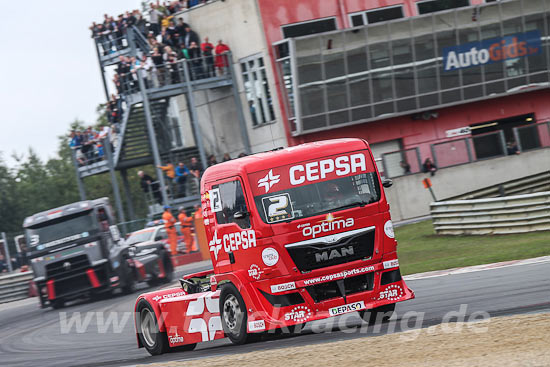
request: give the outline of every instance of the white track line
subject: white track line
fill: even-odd
[[[436,271],[421,273],[414,274],[408,275],[403,278],[406,280],[411,280],[424,279],[444,276],[451,275],[475,272],[480,271],[490,270],[513,266],[526,265],[532,264],[545,263],[550,262],[550,256],[542,256],[542,257],[520,260],[515,260],[496,263],[479,265],[467,267]]]

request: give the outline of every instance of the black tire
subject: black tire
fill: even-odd
[[[151,278],[146,283],[151,287],[153,287],[161,284],[168,283],[172,282],[173,278],[173,267],[171,262],[170,255],[165,251],[161,251],[158,255],[160,260],[162,258],[165,274],[165,278],[159,278],[158,275],[160,274],[151,274]],[[160,273],[160,268],[159,271]]]
[[[157,355],[169,352],[170,350],[169,343],[167,337],[166,332],[159,332],[158,323],[154,311],[148,302],[142,299],[138,304],[137,308],[138,316],[136,321],[137,323],[137,331],[140,342],[151,355]]]
[[[301,333],[304,329],[306,325],[306,323],[301,323],[294,325],[281,327],[276,329],[272,331],[267,331],[268,334],[273,333],[274,335],[283,336],[296,335],[301,334]]]
[[[228,283],[223,285],[220,295],[220,313],[222,325],[224,332],[233,344],[245,344],[249,338],[249,334],[247,332],[247,311],[245,303],[237,288],[232,283]]]
[[[393,314],[395,310],[396,304],[385,305],[380,307],[369,310],[365,310],[359,311],[359,314],[362,319],[370,325],[374,325],[377,321],[384,322],[388,321]]]
[[[56,299],[52,301],[51,300],[51,305],[53,309],[60,309],[64,307],[65,305],[65,300],[63,299]]]
[[[122,288],[122,292],[125,294],[131,294],[135,292],[136,288],[135,284],[136,282],[135,277],[134,268],[128,265],[126,260],[124,260],[125,265],[124,268],[124,272],[126,277],[124,285]]]
[[[173,278],[173,272],[174,270],[172,262],[170,256],[167,251],[162,251],[161,256],[163,260],[164,269],[165,273],[165,278],[161,279],[163,283],[168,283],[172,282]]]
[[[189,344],[181,346],[175,347],[170,348],[169,352],[182,352],[191,351],[195,349],[197,344],[195,343],[193,344]]]
[[[302,324],[297,324],[290,327],[289,328],[290,334],[301,334],[301,333],[304,329],[306,325],[306,323],[300,323]]]

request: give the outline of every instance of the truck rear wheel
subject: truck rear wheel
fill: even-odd
[[[243,344],[247,341],[249,334],[247,334],[247,312],[245,303],[237,288],[232,284],[231,283],[223,285],[220,295],[220,310],[222,326],[225,333],[233,344]]]
[[[162,254],[163,263],[165,274],[165,278],[161,279],[163,283],[168,283],[172,282],[173,278],[173,273],[174,269],[171,258],[170,254],[166,251],[163,251]]]
[[[364,310],[359,312],[360,317],[370,325],[375,325],[376,321],[385,322],[389,320],[393,314],[396,306],[396,304],[389,304],[369,310]]]
[[[130,294],[134,293],[136,289],[135,284],[135,271],[134,267],[133,267],[128,264],[128,260],[125,258],[123,261],[123,265],[121,265],[123,270],[122,273],[125,274],[124,286],[122,288],[122,292],[125,294]]]

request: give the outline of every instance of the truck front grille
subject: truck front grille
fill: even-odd
[[[75,294],[92,288],[90,281],[86,273],[82,273],[82,274],[66,279],[59,281],[54,282],[56,298],[60,298],[66,295],[71,294]]]
[[[325,238],[318,238],[319,242],[311,240],[304,244],[292,245],[287,245],[287,251],[299,270],[304,272],[326,267],[345,263],[356,260],[371,258],[374,250],[375,236],[375,230],[373,226],[359,233],[342,238],[334,243],[327,244]]]
[[[55,278],[60,278],[74,275],[85,272],[91,265],[87,255],[81,255],[73,257],[54,262],[46,265],[46,275],[48,279]]]
[[[306,289],[316,304],[317,303],[333,298],[350,296],[349,295],[366,291],[372,290],[374,285],[374,272],[369,273],[336,281],[329,282],[307,287]],[[343,290],[339,288],[337,282],[343,282]]]

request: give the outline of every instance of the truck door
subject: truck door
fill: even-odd
[[[209,246],[213,262],[220,272],[235,270],[239,268],[238,264],[241,257],[246,256],[246,252],[249,248],[256,247],[256,239],[254,230],[252,228],[250,214],[250,205],[248,205],[242,182],[239,177],[233,177],[222,182],[213,184],[209,192],[211,210],[215,221],[214,226],[210,226],[211,239]]]

